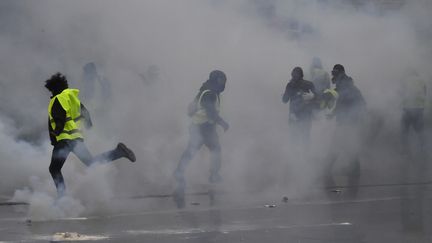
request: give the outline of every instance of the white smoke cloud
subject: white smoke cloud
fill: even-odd
[[[222,173],[225,190],[251,191],[286,190],[297,196],[302,196],[316,186],[316,177],[322,169],[320,163],[326,152],[332,125],[315,122],[313,134],[314,163],[307,164],[292,152],[287,123],[288,107],[279,100],[293,67],[300,66],[307,72],[313,56],[320,56],[328,72],[335,63],[342,63],[367,100],[369,108],[383,123],[376,139],[397,139],[399,117],[396,91],[398,82],[405,67],[414,66],[426,77],[432,77],[428,64],[432,58],[430,45],[425,36],[431,33],[430,6],[421,8],[424,4],[409,3],[404,8],[388,12],[382,12],[368,6],[367,11],[335,4],[322,5],[312,1],[200,1],[196,0],[188,1],[51,1],[3,1],[3,7],[10,10],[2,19],[5,24],[0,29],[1,51],[8,59],[0,64],[1,99],[0,111],[3,122],[0,136],[2,147],[0,166],[1,192],[22,188],[30,176],[38,176],[45,186],[29,190],[29,200],[43,218],[51,210],[40,209],[38,202],[44,201],[51,205],[54,189],[48,170],[51,149],[46,136],[46,109],[50,94],[43,88],[43,81],[56,71],[66,73],[72,87],[82,87],[82,67],[86,62],[95,61],[99,71],[111,82],[114,97],[108,108],[102,115],[90,109],[95,123],[94,129],[88,132],[86,142],[92,152],[97,153],[113,147],[121,140],[136,152],[138,160],[134,165],[122,160],[106,167],[86,171],[76,158],[70,156],[63,169],[67,187],[71,192],[73,213],[62,211],[55,216],[74,216],[99,210],[94,205],[116,195],[128,196],[152,193],[171,193],[173,185],[172,173],[188,140],[186,108],[211,70],[222,69],[228,76],[227,88],[223,95],[223,115],[232,128],[221,136],[223,155]],[[379,174],[377,163],[392,165],[396,142],[364,150],[362,165],[370,178]],[[189,165],[187,172],[190,188],[206,182],[209,165],[207,151],[203,150]],[[158,80],[150,85],[143,82],[142,75],[152,64],[159,68]],[[290,22],[294,21],[300,27],[292,32]],[[263,13],[257,7],[270,9]],[[398,173],[391,172],[389,178]]]

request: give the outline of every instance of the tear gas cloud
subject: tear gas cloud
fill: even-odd
[[[398,84],[406,67],[414,67],[428,82],[432,76],[429,66],[432,61],[430,4],[425,1],[409,1],[401,7],[386,12],[372,3],[356,6],[338,1],[256,0],[228,1],[132,1],[43,1],[1,1],[0,49],[3,55],[0,67],[1,154],[0,193],[7,195],[18,189],[14,197],[32,202],[36,211],[44,212],[36,206],[54,195],[54,186],[48,172],[51,148],[46,130],[47,106],[50,95],[43,86],[45,80],[57,70],[67,75],[70,87],[83,88],[83,64],[94,62],[99,73],[110,83],[113,95],[109,101],[89,105],[95,128],[86,133],[86,142],[92,152],[102,152],[122,140],[136,152],[138,160],[134,165],[122,160],[106,166],[97,166],[88,170],[73,156],[69,157],[63,169],[74,213],[65,213],[72,216],[92,211],[91,203],[118,196],[142,195],[149,193],[171,193],[173,186],[172,174],[188,139],[186,108],[211,70],[220,69],[228,75],[228,83],[222,99],[222,115],[230,124],[230,131],[220,134],[223,158],[221,173],[224,179],[222,187],[238,192],[251,191],[256,193],[277,192],[302,197],[317,186],[317,176],[322,171],[321,161],[326,155],[334,123],[314,120],[312,136],[311,162],[307,162],[293,148],[287,125],[288,106],[281,103],[281,96],[294,66],[302,66],[307,78],[312,57],[320,57],[327,72],[337,63],[341,63],[364,95],[371,115],[367,132],[375,134],[362,150],[361,162],[365,180],[376,181],[395,178],[397,169],[379,177],[385,168],[398,166],[400,160],[397,152],[398,140],[399,112],[397,92]],[[191,188],[207,181],[209,165],[207,151],[203,149],[187,168],[186,178]]]

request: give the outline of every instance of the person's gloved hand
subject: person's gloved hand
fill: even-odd
[[[302,99],[305,101],[309,101],[313,99],[315,97],[313,93],[311,92],[304,92],[302,95]]]

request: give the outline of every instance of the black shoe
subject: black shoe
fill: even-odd
[[[136,160],[136,159],[135,155],[133,151],[127,147],[126,146],[125,144],[121,143],[120,142],[117,146],[117,150],[118,149],[123,152],[123,156],[128,159],[132,162],[135,162]]]

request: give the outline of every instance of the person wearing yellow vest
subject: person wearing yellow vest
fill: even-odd
[[[83,141],[82,125],[88,128],[93,125],[88,111],[80,101],[79,96],[79,89],[69,89],[66,77],[60,73],[56,73],[47,80],[45,86],[52,94],[48,109],[48,126],[51,143],[54,147],[52,153],[51,162],[49,167],[49,171],[54,181],[57,191],[59,197],[63,196],[65,192],[65,185],[61,170],[70,152],[73,152],[85,165],[89,166],[96,162],[105,162],[115,160],[123,157],[128,159],[134,163],[136,159],[134,153],[122,143],[119,143],[116,148],[96,156],[92,156]]]
[[[226,76],[222,71],[216,70],[210,73],[209,78],[206,82],[204,82],[193,102],[189,106],[188,114],[191,118],[190,135],[188,146],[182,155],[174,174],[175,177],[180,187],[184,187],[184,174],[186,166],[200,148],[204,145],[210,150],[211,156],[211,165],[209,181],[211,183],[218,183],[221,179],[219,172],[221,165],[221,148],[218,135],[216,130],[216,126],[219,125],[226,131],[229,127],[228,123],[221,118],[219,114],[220,110],[220,94],[224,91],[226,82]]]

